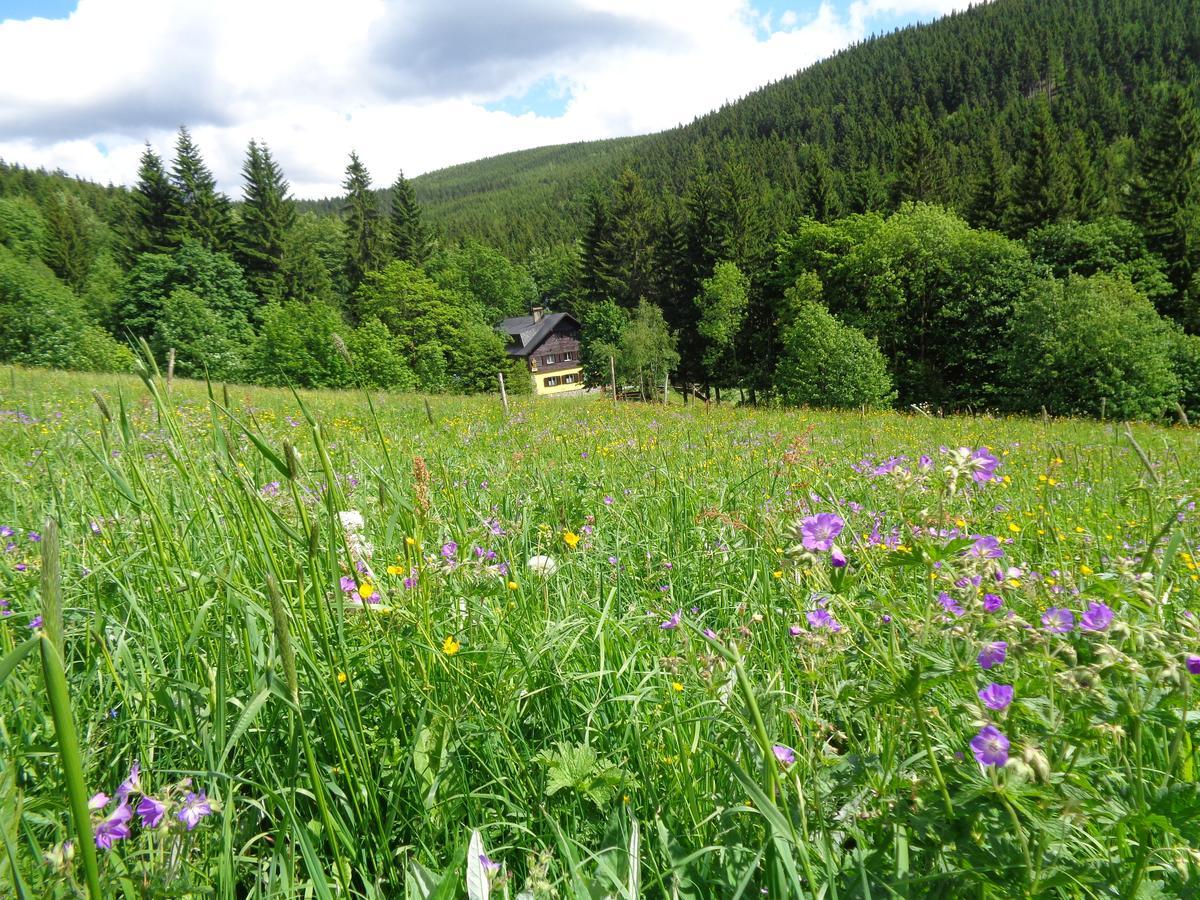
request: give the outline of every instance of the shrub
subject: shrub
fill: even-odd
[[[843,324],[820,303],[821,285],[816,275],[807,272],[785,293],[786,308],[782,331],[782,348],[776,371],[776,387],[784,404],[845,408],[890,406],[895,397],[885,360],[876,343],[857,329]]]
[[[417,382],[402,353],[397,341],[387,328],[378,318],[370,316],[346,336],[346,343],[353,362],[352,369],[355,381],[363,387],[404,391],[414,390]]]
[[[176,371],[180,376],[231,381],[241,380],[247,377],[247,360],[252,348],[253,332],[243,317],[235,312],[222,313],[212,308],[204,298],[187,288],[177,286],[162,304],[150,341],[151,347],[157,357],[165,359],[172,348],[176,350]]]
[[[271,385],[292,385],[300,387],[345,387],[352,383],[350,367],[335,349],[332,336],[345,330],[345,321],[335,307],[320,301],[310,302],[287,301],[267,305],[262,312],[262,323],[251,354],[250,376],[259,383]]]
[[[1172,367],[1179,385],[1178,400],[1192,424],[1200,424],[1200,336],[1187,334],[1180,328],[1172,328],[1170,348]]]
[[[1073,276],[1066,281],[1048,280],[1018,308],[1011,327],[1009,366],[1010,402],[1014,408],[1033,412],[1043,405],[1053,414],[1098,415],[1104,400],[1108,415],[1121,418],[1157,418],[1174,405],[1180,388],[1172,364],[1172,331],[1150,302],[1127,278],[1104,274],[1084,278]]]

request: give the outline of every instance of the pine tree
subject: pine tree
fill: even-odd
[[[807,157],[802,184],[803,204],[808,214],[819,221],[832,221],[841,213],[841,204],[839,199],[834,171],[825,152],[819,148],[812,148]]]
[[[1074,129],[1065,149],[1066,162],[1071,174],[1072,190],[1069,209],[1069,217],[1081,221],[1090,221],[1105,214],[1107,205],[1107,194],[1096,167],[1088,141],[1081,129]]]
[[[1017,164],[1012,185],[1012,195],[1005,219],[1007,229],[1012,235],[1023,236],[1031,230],[1044,224],[1060,221],[1069,215],[1074,190],[1070,168],[1061,151],[1056,128],[1051,116],[1049,102],[1043,96],[1035,101],[1032,113],[1032,124]]]
[[[992,130],[980,161],[964,215],[974,227],[995,230],[1000,230],[1008,198],[1009,166],[1001,146],[997,132]]]
[[[296,210],[288,194],[289,186],[267,146],[251,139],[242,171],[244,181],[244,199],[236,241],[235,255],[245,271],[248,285],[263,302],[281,299],[284,292],[283,259],[289,233],[296,223]]]
[[[608,238],[602,245],[608,272],[602,272],[606,294],[627,310],[634,309],[642,297],[650,296],[653,282],[653,221],[650,200],[641,177],[629,169],[625,169],[613,185],[611,201],[609,205],[609,226]]]
[[[129,266],[142,253],[169,253],[178,245],[172,236],[171,213],[176,207],[175,190],[165,170],[162,160],[147,142],[141,157],[137,183],[130,195],[131,210],[126,220],[124,239],[124,250]]]
[[[1177,293],[1173,307],[1164,311],[1180,320],[1191,331],[1200,331],[1200,320],[1194,307],[1200,298],[1195,280],[1200,268],[1200,124],[1195,106],[1184,88],[1174,84],[1156,87],[1151,115],[1137,145],[1136,173],[1128,194],[1129,216],[1142,228],[1148,248],[1166,261],[1168,276]]]
[[[343,185],[345,193],[342,212],[346,227],[345,242],[345,264],[347,281],[352,292],[359,286],[368,272],[379,270],[383,264],[381,219],[376,198],[371,189],[371,178],[366,168],[352,150]]]
[[[82,291],[98,249],[97,224],[86,205],[76,194],[59,191],[49,197],[43,205],[43,213],[46,224],[46,232],[42,256],[47,265],[64,281],[78,292]]]
[[[587,221],[581,240],[581,254],[582,284],[586,303],[592,307],[608,299],[607,291],[610,278],[609,258],[605,249],[610,242],[611,227],[607,204],[600,190],[593,190],[587,197]]]
[[[401,171],[391,190],[391,203],[389,219],[389,251],[395,259],[421,265],[428,259],[431,251],[431,239],[423,221],[421,209],[412,186]]]
[[[211,252],[226,252],[230,247],[233,229],[230,200],[217,191],[215,178],[204,162],[187,128],[181,125],[176,144],[176,155],[171,172],[172,196],[168,218],[173,243],[180,244],[185,239],[192,239]]]
[[[927,111],[919,107],[909,112],[902,130],[893,189],[893,199],[896,204],[906,200],[940,203],[945,201],[948,193],[949,171],[946,158],[934,137]]]

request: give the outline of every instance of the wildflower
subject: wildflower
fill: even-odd
[[[358,592],[363,601],[370,601],[374,598],[378,602],[378,596],[375,588],[370,582],[364,582],[358,585]]]
[[[563,535],[563,541],[569,548],[574,549],[576,548],[580,541],[580,536],[572,531],[566,531]]]
[[[1080,617],[1080,625],[1083,630],[1098,632],[1107,630],[1111,624],[1114,615],[1112,609],[1102,602],[1093,601]]]
[[[993,682],[978,692],[979,698],[987,708],[996,711],[1004,710],[1012,701],[1014,693],[1013,686]]]
[[[536,555],[529,558],[527,562],[528,568],[536,574],[546,577],[552,576],[558,571],[558,564],[553,558],[545,555]]]
[[[489,877],[494,875],[500,871],[500,864],[493,861],[485,854],[480,854],[478,858],[481,865]]]
[[[992,725],[988,725],[983,727],[975,737],[971,740],[970,745],[977,761],[982,765],[1002,766],[1007,762],[1010,743],[1007,737]]]
[[[614,499],[610,495],[605,495],[603,500],[604,505],[609,506],[613,505]]]
[[[91,811],[97,811],[104,808],[109,802],[110,798],[102,792],[98,792],[91,797],[88,802],[88,809]]]
[[[968,555],[983,559],[992,559],[1001,558],[1004,554],[996,537],[988,535],[974,536],[974,543],[967,550]]]
[[[341,590],[345,593],[352,593],[358,590],[358,586],[356,580],[351,576],[347,575],[341,577],[339,582]]]
[[[835,633],[842,631],[842,627],[832,614],[822,608],[810,611],[806,614],[806,618],[812,628],[820,630],[828,630]]]
[[[461,648],[461,644],[456,640],[453,635],[448,635],[444,640],[442,646],[442,651],[445,655],[450,656],[457,654]]]
[[[1056,634],[1063,634],[1071,632],[1074,628],[1074,614],[1067,608],[1051,607],[1042,616],[1042,623],[1049,632]]]
[[[705,628],[703,631],[704,636],[709,639],[714,641],[718,639],[717,634],[710,628]],[[1200,657],[1196,658],[1200,660]]]
[[[42,541],[42,536],[38,532],[34,531],[30,531],[27,536],[29,541],[34,543],[38,543]]]
[[[817,515],[805,518],[801,523],[801,529],[802,543],[805,549],[825,552],[831,549],[834,541],[844,528],[844,521],[834,513],[822,513]]]
[[[272,481],[260,487],[259,492],[266,497],[272,497],[277,496],[280,492],[281,483],[278,481]],[[94,530],[98,533],[98,529]]]
[[[136,808],[137,813],[141,820],[143,827],[148,828],[156,828],[161,821],[166,811],[165,803],[153,797],[147,795],[142,797]]]
[[[517,582],[511,580],[507,582],[507,586],[508,590],[513,591],[517,590],[519,586]]]
[[[94,840],[97,847],[108,851],[116,841],[127,839],[130,835],[129,822],[134,814],[123,800],[110,815],[98,823],[94,829]]]
[[[679,626],[681,618],[681,610],[676,612],[665,621],[660,624],[660,629],[667,630],[671,630],[676,628]]]
[[[786,768],[795,763],[795,751],[791,748],[785,745],[775,744],[772,749],[773,754],[779,763]]]
[[[180,810],[177,815],[178,820],[185,823],[188,831],[193,830],[202,818],[213,813],[211,805],[207,800],[203,790],[197,794],[193,792],[188,793]]]
[[[43,616],[39,614],[34,617],[27,626],[29,629],[34,630],[42,627],[44,623],[43,620]]]
[[[983,609],[989,613],[998,611],[1003,606],[1003,600],[999,595],[992,593],[985,593],[983,599]]]
[[[1194,655],[1188,655],[1185,661],[1185,666],[1190,675],[1200,675],[1200,656]]]
[[[416,545],[416,540],[411,536],[406,536],[405,541],[407,546],[411,547]]]
[[[986,670],[990,669],[1005,662],[1007,653],[1007,642],[1001,641],[997,641],[986,644],[978,655],[977,659],[980,666]]]
[[[140,791],[140,766],[139,762],[135,761],[130,768],[129,775],[121,784],[117,790],[116,795],[123,803],[131,792],[136,792]]]
[[[0,526],[0,537],[6,538],[10,537],[14,534],[14,530],[9,526]]]
[[[831,547],[831,559],[832,565],[836,568],[843,568],[847,566],[847,558],[836,544]]]
[[[386,570],[389,575],[396,576],[401,575],[405,573],[405,569],[403,567],[395,565],[389,565]]]
[[[672,689],[676,692],[681,692],[684,690],[684,686],[679,681],[673,681],[671,684]]]
[[[347,674],[343,671],[339,671],[337,674],[337,682],[340,684],[344,684],[348,679]]]
[[[970,454],[967,460],[967,466],[971,473],[972,480],[978,483],[985,483],[992,480],[999,461],[986,447],[980,447]]]
[[[339,520],[344,531],[350,535],[360,530],[364,527],[364,519],[361,513],[355,510],[339,511]]]
[[[948,593],[943,591],[939,594],[938,601],[947,612],[957,617],[964,615],[965,611],[961,605]]]
[[[458,548],[457,542],[452,541],[444,543],[441,549],[441,553],[442,557],[448,560],[452,560],[456,559]]]

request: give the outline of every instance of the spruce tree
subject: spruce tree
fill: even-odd
[[[131,210],[126,220],[124,246],[127,264],[131,265],[142,253],[169,253],[179,244],[172,238],[171,213],[176,207],[175,190],[166,172],[161,158],[147,142],[140,160],[137,183],[130,194]]]
[[[1071,174],[1072,190],[1069,212],[1070,218],[1085,222],[1093,220],[1105,214],[1108,201],[1106,192],[1096,167],[1088,140],[1080,129],[1073,130],[1065,149],[1066,162]]]
[[[594,190],[586,197],[587,220],[581,240],[581,258],[582,282],[586,303],[590,306],[594,306],[608,299],[607,290],[610,277],[609,258],[605,248],[609,245],[611,227],[607,204],[600,190]]]
[[[992,129],[977,168],[971,192],[966,207],[965,216],[974,227],[991,230],[1000,230],[1008,196],[1009,166],[1000,143],[998,133]]]
[[[835,174],[826,154],[822,149],[813,147],[809,152],[805,167],[802,186],[803,196],[803,204],[808,214],[819,221],[826,222],[837,218],[841,211],[841,206],[837,189]]]
[[[377,200],[371,188],[371,177],[359,158],[352,150],[343,185],[345,193],[342,212],[346,227],[345,240],[345,269],[349,288],[352,293],[362,282],[366,273],[380,269],[384,263],[383,253],[382,226]]]
[[[634,309],[641,298],[649,296],[652,289],[654,246],[651,202],[643,181],[639,175],[627,168],[618,177],[612,189],[612,197],[609,207],[609,232],[602,248],[608,272],[602,272],[605,293],[628,311]]]
[[[1012,194],[1005,220],[1008,233],[1022,237],[1031,230],[1042,225],[1063,220],[1070,214],[1074,190],[1071,171],[1061,151],[1056,128],[1051,116],[1049,102],[1043,97],[1035,101],[1032,113],[1032,123],[1016,167],[1012,185]]]
[[[422,266],[431,253],[431,239],[423,221],[421,209],[412,186],[401,171],[391,190],[391,205],[389,219],[389,248],[392,258]]]
[[[186,126],[181,126],[177,137],[175,158],[171,172],[171,182],[173,189],[168,217],[172,241],[180,245],[184,239],[192,239],[211,252],[224,252],[230,249],[233,228],[230,201],[225,195],[217,191],[215,178],[205,163]]]
[[[1156,87],[1150,118],[1137,144],[1136,173],[1128,194],[1129,216],[1142,228],[1148,248],[1166,261],[1168,276],[1177,293],[1172,308],[1163,311],[1177,318],[1191,331],[1200,331],[1200,319],[1194,305],[1200,301],[1195,280],[1200,268],[1200,127],[1195,106],[1184,87],[1173,84]]]
[[[242,171],[244,181],[244,201],[237,233],[235,255],[245,272],[248,284],[261,301],[281,300],[284,292],[283,260],[289,233],[296,223],[296,211],[288,192],[289,186],[267,146],[251,139]]]
[[[916,108],[909,112],[902,130],[893,187],[893,200],[897,205],[906,200],[943,203],[948,195],[949,172],[947,160],[933,133],[926,109]]]

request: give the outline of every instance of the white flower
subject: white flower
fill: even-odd
[[[339,513],[339,517],[343,530],[348,534],[352,534],[362,529],[364,525],[364,519],[361,513],[355,510],[347,510]]]
[[[527,562],[528,568],[536,574],[548,577],[554,575],[558,568],[557,562],[551,557],[543,555],[536,555],[529,558]]]

